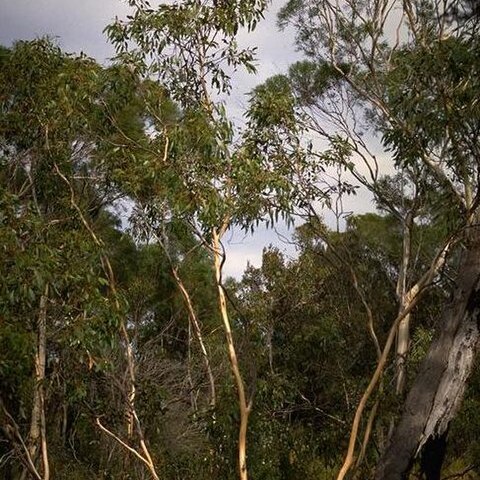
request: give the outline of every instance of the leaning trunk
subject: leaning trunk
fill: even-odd
[[[400,480],[406,478],[416,455],[428,440],[438,438],[444,435],[450,422],[458,410],[463,397],[467,380],[472,368],[479,341],[480,287],[480,232],[476,229],[470,235],[467,249],[463,253],[456,284],[450,303],[446,307],[439,323],[437,332],[426,357],[422,364],[405,402],[404,411],[395,429],[389,446],[380,460],[376,474],[376,480]]]
[[[190,295],[176,269],[172,265],[172,272],[175,280],[183,296],[189,315],[190,324],[193,328],[198,342],[200,346],[205,365],[205,368],[209,379],[210,395],[210,405],[215,408],[216,400],[215,381],[209,358],[198,318],[193,305]]]

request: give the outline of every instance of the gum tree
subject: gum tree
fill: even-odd
[[[48,479],[50,475],[47,434],[48,386],[46,371],[49,365],[51,344],[65,341],[56,331],[75,329],[83,312],[87,326],[96,301],[100,301],[101,273],[96,266],[100,255],[89,235],[77,230],[81,221],[74,209],[71,192],[62,179],[77,183],[76,187],[86,189],[80,209],[90,218],[101,198],[82,180],[72,179],[88,175],[85,163],[90,148],[83,142],[86,138],[85,120],[92,111],[90,101],[97,87],[95,77],[99,70],[94,62],[86,58],[76,58],[65,55],[47,39],[33,42],[19,42],[10,50],[2,50],[0,133],[2,173],[2,265],[3,269],[2,314],[7,322],[2,334],[7,345],[12,342],[31,354],[19,360],[28,372],[31,361],[32,387],[31,402],[21,395],[23,375],[2,393],[2,410],[7,419],[6,432],[14,432],[8,436],[24,466],[23,478],[28,473],[36,478]],[[23,409],[25,400],[31,409],[28,434],[18,427],[18,408]],[[12,360],[7,356],[1,364],[8,366]],[[90,278],[91,282],[84,282],[84,276]],[[68,289],[68,298],[61,298]],[[8,412],[17,403],[13,413]]]
[[[68,370],[70,356],[78,357],[81,372],[87,376],[94,366],[101,371],[108,343],[116,343],[116,332],[125,332],[126,307],[116,289],[109,257],[112,247],[102,239],[115,228],[113,218],[104,208],[113,204],[118,194],[98,159],[104,146],[112,143],[112,124],[120,124],[132,136],[139,138],[144,134],[134,100],[132,74],[121,67],[103,68],[90,58],[65,54],[47,38],[31,42],[20,42],[1,52],[0,125],[2,208],[2,262],[4,282],[2,286],[2,315],[6,320],[6,328],[2,330],[2,341],[24,352],[21,362],[25,372],[31,371],[31,400],[24,394],[29,382],[23,375],[17,381],[7,374],[14,363],[8,353],[2,363],[6,367],[8,388],[2,392],[2,427],[24,469],[20,477],[51,478],[47,435],[52,431],[47,415],[54,407],[50,394],[54,388],[53,378],[62,378],[60,392],[63,412],[69,410],[67,386],[86,383]],[[18,417],[25,408],[31,410],[28,433],[19,424]],[[140,423],[133,404],[127,402],[126,411],[136,417],[136,434],[142,440]],[[62,431],[67,431],[67,413],[63,414]],[[153,463],[149,460],[146,465],[154,473]],[[127,362],[131,366],[132,361],[127,350]]]
[[[254,49],[239,48],[236,37],[240,29],[251,31],[261,19],[267,3],[263,0],[222,2],[193,0],[187,0],[153,7],[146,1],[130,1],[134,13],[124,21],[117,21],[105,29],[117,49],[119,59],[128,63],[157,89],[157,97],[153,96],[147,102],[147,128],[150,140],[143,167],[151,173],[150,192],[139,187],[131,195],[144,213],[146,234],[163,241],[162,226],[170,219],[180,219],[190,225],[202,245],[212,256],[220,312],[225,332],[229,361],[237,393],[240,416],[238,444],[238,462],[240,479],[247,480],[246,445],[248,419],[253,405],[240,369],[222,276],[225,252],[221,241],[228,229],[234,226],[249,229],[268,215],[273,221],[283,205],[285,213],[294,189],[291,180],[295,173],[285,155],[266,156],[247,132],[239,134],[227,115],[224,103],[218,98],[229,94],[231,87],[230,74],[240,67],[254,73]],[[173,101],[179,109],[173,122],[167,120],[160,105],[161,95]],[[194,326],[195,313],[177,269],[174,265],[172,271],[185,299]]]
[[[461,244],[462,252],[451,302],[446,304],[442,318],[438,322],[436,335],[406,399],[401,417],[393,433],[391,440],[378,465],[377,478],[404,478],[421,448],[428,452],[435,439],[446,434],[449,424],[459,407],[477,348],[478,338],[476,298],[478,287],[478,187],[478,106],[474,98],[478,85],[478,37],[471,25],[474,17],[452,20],[449,15],[450,5],[443,2],[360,2],[350,0],[343,2],[289,1],[281,13],[281,23],[294,25],[297,30],[297,43],[314,65],[330,70],[341,83],[342,96],[347,97],[347,123],[342,111],[331,104],[329,110],[321,109],[321,114],[352,132],[357,144],[365,147],[367,140],[365,126],[381,134],[383,147],[392,152],[395,168],[413,171],[417,179],[420,172],[441,192],[453,208],[437,209],[437,214],[453,220],[450,231]],[[358,418],[357,414],[348,454],[338,478],[344,478],[352,463]],[[383,368],[378,368],[366,393],[371,394]],[[398,327],[411,308],[411,303],[393,324]],[[366,166],[371,174],[378,165],[375,156]],[[445,236],[445,245],[449,245],[452,237]],[[386,346],[392,345],[389,336]],[[377,184],[374,174],[371,180]]]

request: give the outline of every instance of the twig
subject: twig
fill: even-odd
[[[140,454],[133,448],[131,447],[122,440],[119,437],[102,425],[98,416],[95,420],[96,425],[105,433],[114,439],[121,445],[126,449],[129,451],[148,466],[148,461]]]
[[[466,474],[474,469],[478,466],[478,464],[475,464],[471,465],[461,472],[455,474],[451,474],[443,478],[442,480],[449,480],[457,478],[463,478]]]
[[[26,465],[27,467],[37,480],[42,480],[42,478],[35,466],[27,447],[22,437],[18,426],[14,419],[11,415],[7,410],[4,404],[2,399],[0,397],[0,406],[4,414],[10,422],[14,432],[24,452],[24,455],[21,455],[22,460]]]
[[[94,232],[85,218],[80,208],[76,202],[75,197],[75,193],[70,181],[62,173],[55,162],[54,166],[57,173],[60,177],[67,185],[70,191],[70,200],[71,204],[75,209],[79,215],[82,222],[85,227],[88,231],[92,237],[97,246],[102,246],[102,242],[98,238]]]

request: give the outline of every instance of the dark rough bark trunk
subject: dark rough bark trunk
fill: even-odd
[[[479,343],[480,281],[480,233],[475,231],[475,239],[471,235],[468,248],[464,251],[457,278],[456,286],[451,300],[446,307],[437,327],[437,332],[426,357],[422,364],[405,402],[403,413],[393,433],[390,444],[378,464],[375,480],[402,480],[406,478],[416,455],[429,439],[442,436],[446,431],[451,420],[457,412],[463,397],[466,384]]]

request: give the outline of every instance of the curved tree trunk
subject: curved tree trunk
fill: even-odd
[[[220,241],[221,234],[227,228],[225,223],[219,234],[215,228],[212,230],[212,248],[214,259],[215,274],[219,299],[220,312],[223,320],[228,349],[229,360],[237,390],[240,413],[240,424],[238,440],[238,452],[239,474],[240,480],[248,480],[247,461],[247,456],[246,449],[248,421],[252,405],[251,401],[247,401],[247,396],[243,379],[241,374],[234,342],[229,318],[227,310],[226,298],[223,286],[221,281],[222,273],[222,251]]]
[[[422,364],[405,402],[403,413],[395,429],[389,446],[378,464],[375,480],[401,480],[406,478],[416,455],[429,439],[439,438],[445,433],[450,422],[460,406],[479,343],[480,285],[480,232],[475,230],[470,238],[468,248],[464,251],[458,273],[456,285],[450,302],[446,307],[438,325],[438,330],[425,359]]]

